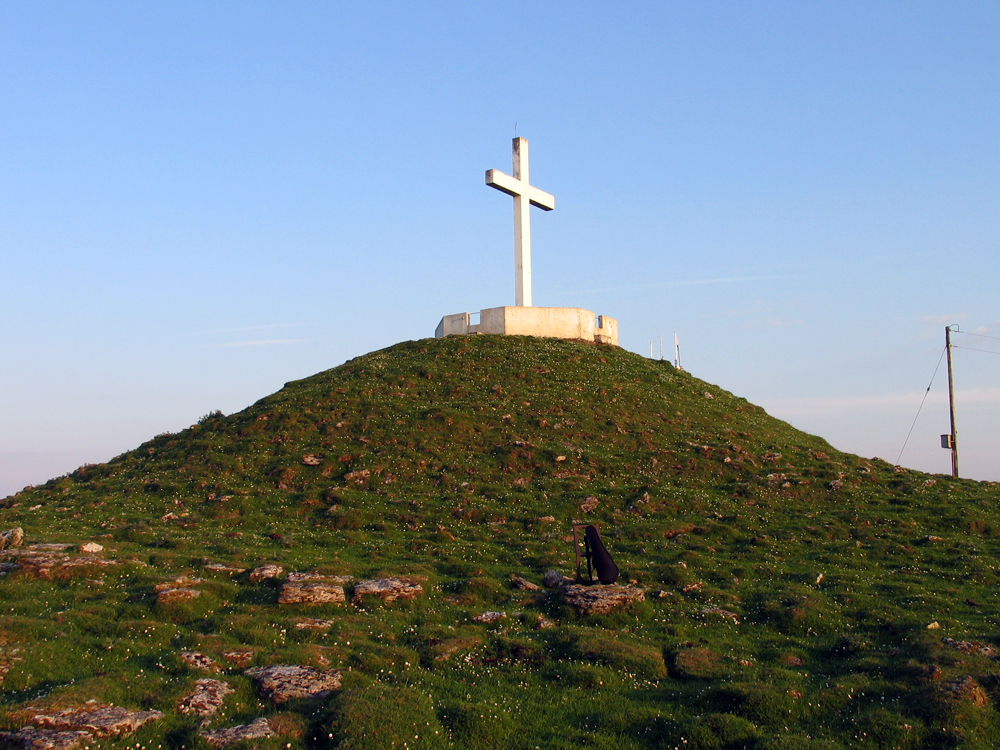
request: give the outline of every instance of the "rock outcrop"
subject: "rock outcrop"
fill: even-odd
[[[258,717],[253,723],[227,728],[204,731],[199,734],[211,745],[218,747],[226,747],[239,741],[265,738],[275,735],[267,719]]]
[[[398,599],[411,600],[424,592],[422,585],[400,578],[390,577],[381,579],[364,580],[355,585],[352,594],[352,602],[359,604],[369,597],[379,598],[388,603],[394,602]]]
[[[338,670],[320,670],[312,667],[293,665],[276,665],[247,670],[246,674],[252,678],[259,689],[276,704],[282,704],[292,699],[309,698],[324,698],[333,691],[339,689],[342,683],[342,673]]]
[[[194,692],[184,697],[178,705],[179,712],[183,714],[194,714],[200,717],[210,717],[222,706],[225,696],[235,691],[228,683],[214,679],[204,678],[197,680]]]
[[[296,604],[311,604],[342,603],[346,601],[345,592],[343,586],[332,582],[320,580],[308,580],[299,582],[286,582],[281,589],[278,601],[281,605]]]
[[[266,564],[253,569],[248,577],[251,582],[260,582],[267,579],[278,578],[284,575],[284,568],[276,564]]]
[[[634,603],[645,599],[644,590],[640,589],[617,585],[595,585],[591,586],[575,585],[568,585],[563,588],[563,594],[565,601],[573,605],[584,615],[604,614],[624,608]]]

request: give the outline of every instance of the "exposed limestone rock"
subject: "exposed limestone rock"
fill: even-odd
[[[217,572],[222,572],[232,574],[239,574],[245,572],[247,568],[219,563],[209,563],[204,566],[206,571]]]
[[[80,545],[79,550],[80,552],[89,554],[98,553],[104,551],[104,547],[98,543],[92,542],[87,542]]]
[[[589,496],[579,507],[581,512],[585,513],[589,513],[593,511],[598,507],[599,503],[598,499],[593,496]]]
[[[946,637],[941,642],[947,647],[952,648],[968,654],[976,654],[992,658],[996,658],[1000,654],[1000,650],[996,647],[982,642],[974,641],[960,641]]]
[[[1,532],[0,533],[0,550],[9,549],[20,547],[23,542],[23,530],[20,526]]]
[[[513,575],[511,579],[511,582],[514,587],[521,590],[530,591],[537,591],[541,588],[536,584],[531,582],[526,579],[519,576]]]
[[[324,581],[306,581],[300,582],[285,583],[282,588],[278,600],[279,604],[308,604],[341,603],[346,601],[345,591],[341,585]]]
[[[285,572],[282,566],[275,564],[268,564],[255,568],[250,574],[248,579],[252,582],[258,582],[269,579],[281,577]]]
[[[192,713],[201,717],[207,717],[212,715],[222,706],[225,696],[235,691],[228,683],[218,680],[204,678],[197,681],[195,691],[182,699],[178,706],[179,712],[183,714]]]
[[[65,731],[74,731],[87,732],[97,738],[132,733],[148,722],[163,719],[164,713],[155,710],[143,711],[136,711],[116,706],[97,707],[95,703],[95,707],[74,707],[52,714],[39,714],[33,717],[34,723],[43,728]]]
[[[254,652],[250,650],[232,650],[221,653],[221,657],[237,668],[246,668],[253,660],[254,656]]]
[[[219,671],[219,665],[210,657],[204,654],[192,651],[182,651],[179,655],[180,660],[190,667],[198,670],[214,672]]]
[[[603,614],[627,607],[631,604],[646,599],[643,589],[614,585],[596,585],[590,586],[570,585],[563,588],[563,594],[566,601],[579,609],[581,614],[589,615],[594,614]]]
[[[313,454],[307,454],[302,457],[302,461],[303,465],[310,466],[320,466],[323,462],[323,458],[317,455]]]
[[[93,735],[84,731],[59,731],[27,726],[16,732],[0,732],[0,748],[10,748],[14,750],[73,750],[79,747],[81,742],[93,740]]]
[[[250,724],[221,729],[200,732],[200,735],[210,744],[217,747],[226,747],[238,741],[265,738],[275,735],[267,719],[259,718]]]
[[[307,666],[289,665],[276,665],[246,670],[246,674],[252,678],[260,690],[276,704],[284,703],[291,699],[304,698],[325,698],[334,690],[339,689],[342,683],[342,673],[338,670],[321,670]]]
[[[335,583],[343,585],[352,581],[354,577],[350,576],[327,575],[311,571],[306,572],[293,572],[289,573],[286,579],[286,583],[296,583],[308,581],[323,581]]]
[[[161,604],[192,600],[201,595],[201,591],[195,589],[183,588],[173,588],[160,591],[157,595],[157,603]]]
[[[481,623],[489,623],[504,619],[506,619],[507,616],[505,612],[493,611],[487,611],[473,617],[472,620]]]
[[[168,582],[164,582],[154,585],[153,590],[158,593],[170,590],[185,588],[190,588],[196,585],[204,582],[204,579],[198,578],[190,578],[182,576]]]
[[[309,629],[322,630],[327,630],[333,626],[334,622],[330,620],[305,618],[295,622],[295,628],[301,630]]]
[[[548,629],[556,626],[557,624],[541,615],[539,615],[535,622],[535,629]]]
[[[392,602],[398,599],[410,600],[423,593],[424,589],[420,584],[404,580],[400,578],[391,577],[389,578],[360,581],[353,589],[352,601],[357,604],[362,602],[364,598],[372,596],[380,598],[387,602]]]

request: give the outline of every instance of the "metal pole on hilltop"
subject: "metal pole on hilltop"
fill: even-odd
[[[952,328],[950,325],[945,327],[949,399],[950,429],[950,442],[952,465],[952,477],[959,478],[959,464],[957,438],[957,434],[955,422],[954,392],[953,381],[952,354],[952,347],[950,335]]]

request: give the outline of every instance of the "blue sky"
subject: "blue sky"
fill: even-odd
[[[1000,116],[1000,5],[985,2],[593,3],[0,3],[0,495],[127,450],[158,433],[182,429],[210,410],[237,411],[282,386],[373,349],[431,335],[441,315],[513,303],[511,199],[483,185],[486,168],[509,170],[513,132],[530,139],[532,183],[556,196],[557,210],[532,216],[535,305],[586,307],[620,320],[622,346],[640,353],[679,332],[685,368],[848,450],[895,461],[941,352],[945,324],[1000,338]],[[962,335],[955,356],[963,474],[1000,481],[1000,340]],[[942,368],[901,460],[907,466],[946,473],[950,459],[937,440],[949,428]]]

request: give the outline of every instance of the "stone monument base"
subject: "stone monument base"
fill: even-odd
[[[590,341],[618,346],[618,321],[581,308],[511,306],[484,309],[479,312],[479,323],[472,323],[468,312],[444,316],[436,328],[435,337],[480,333],[489,334],[524,335]]]

